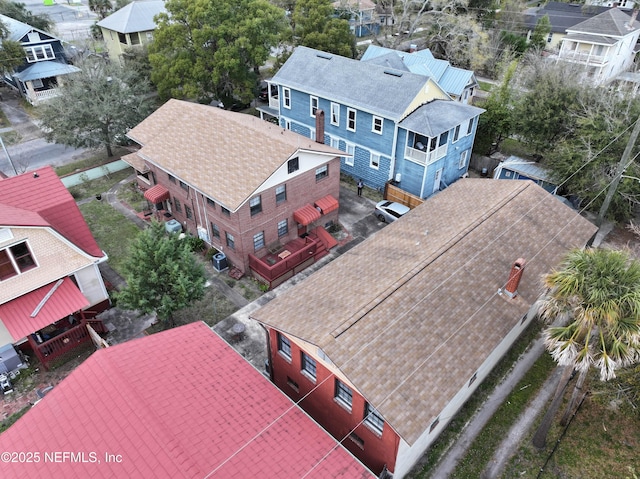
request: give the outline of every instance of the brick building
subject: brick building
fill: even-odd
[[[170,100],[127,134],[143,148],[123,159],[136,168],[139,185],[162,219],[175,218],[184,230],[200,237],[208,244],[224,253],[233,266],[246,273],[251,269],[254,274],[273,286],[324,255],[335,243],[324,227],[338,220],[340,158],[344,153],[252,116],[223,110],[214,107],[176,100]]]

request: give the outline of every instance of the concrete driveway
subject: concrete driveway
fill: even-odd
[[[375,202],[363,196],[361,197],[357,196],[356,192],[346,187],[342,186],[340,190],[339,207],[339,222],[349,234],[353,237],[354,241],[349,243],[349,248],[354,246],[384,227],[385,223],[380,222],[373,213],[375,206]]]

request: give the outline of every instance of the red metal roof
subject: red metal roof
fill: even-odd
[[[325,215],[329,213],[338,209],[339,205],[338,200],[331,195],[328,195],[320,199],[315,202],[315,206],[319,207],[322,211],[322,214]]]
[[[24,416],[0,436],[0,451],[36,451],[43,459],[45,452],[60,451],[84,452],[89,461],[89,452],[95,452],[100,462],[46,462],[22,464],[0,463],[0,477],[62,477],[66,479],[95,477],[164,478],[243,478],[264,477],[301,478],[309,471],[309,478],[373,478],[372,474],[273,385],[204,324],[198,322],[97,351]],[[121,462],[105,462],[105,453],[121,455]]]
[[[0,319],[15,341],[19,340],[69,315],[89,306],[89,302],[75,285],[67,276],[60,283],[54,282],[17,298],[0,306]],[[52,294],[43,302],[50,292]],[[38,309],[41,302],[42,306]]]
[[[162,185],[158,184],[144,192],[144,197],[152,203],[159,203],[167,199],[169,199],[170,195],[168,189]]]
[[[56,174],[52,167],[48,166],[34,171],[0,180],[0,226],[50,226],[78,247],[90,255],[96,257],[105,256],[93,237],[84,219],[73,198]],[[25,213],[18,212],[23,209]]]
[[[320,218],[321,216],[320,212],[313,206],[311,204],[307,204],[294,212],[293,215],[294,220],[298,223],[306,226],[312,223]]]

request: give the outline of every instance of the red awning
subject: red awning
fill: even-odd
[[[308,204],[303,207],[295,211],[293,215],[294,220],[298,223],[306,226],[312,223],[320,218],[321,216],[320,212],[313,206],[310,204]]]
[[[315,206],[319,207],[322,210],[322,214],[325,215],[329,213],[338,209],[339,205],[338,201],[332,195],[328,195],[320,199],[315,202]]]
[[[168,199],[169,199],[170,195],[168,190],[163,185],[157,184],[148,190],[144,192],[144,197],[152,203],[156,204]]]
[[[52,283],[19,297],[0,306],[0,319],[15,341],[19,340],[55,322],[88,306],[89,302],[75,285],[67,276],[62,280]]]

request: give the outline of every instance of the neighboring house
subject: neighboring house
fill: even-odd
[[[485,110],[454,101],[432,77],[407,71],[398,56],[398,67],[378,65],[371,62],[362,62],[304,47],[297,47],[283,66],[269,82],[277,87],[277,96],[269,91],[269,106],[257,108],[263,113],[278,118],[281,126],[313,139],[317,138],[347,153],[341,160],[341,170],[356,179],[362,179],[367,186],[380,189],[391,179],[403,190],[423,198],[427,197],[466,175],[479,115]]]
[[[534,29],[539,19],[546,15],[548,16],[551,26],[551,31],[548,36],[546,50],[553,51],[557,51],[568,29],[586,20],[607,10],[607,7],[600,6],[558,2],[549,2],[542,7],[529,9],[525,16],[525,22],[528,29],[527,38],[530,39]]]
[[[374,479],[367,469],[201,321],[96,351],[43,399],[0,436],[2,450],[30,454],[33,460],[18,464],[4,461],[0,464],[1,477],[120,478],[215,478],[252,477]]]
[[[380,23],[376,13],[376,4],[371,0],[338,0],[332,4],[340,18],[344,18],[348,19],[351,32],[357,37],[372,35],[378,35],[380,28]]]
[[[85,324],[89,324],[98,332],[107,332],[96,314],[109,306],[109,299],[98,265],[107,260],[106,254],[99,248],[74,200],[51,167],[45,167],[28,173],[0,180],[0,347],[11,343],[24,350],[31,349],[45,366],[56,358],[83,343],[91,341]]]
[[[255,117],[210,106],[171,99],[126,135],[142,147],[139,151],[123,158],[138,171],[138,185],[147,190],[144,195],[156,208],[179,221],[185,229],[225,254],[233,265],[245,274],[250,270],[273,287],[326,254],[337,242],[322,228],[338,221],[340,162],[338,157],[342,152]]]
[[[418,51],[414,49],[409,52],[400,51],[374,45],[369,45],[361,60],[367,62],[423,75],[434,79],[439,85],[452,99],[466,104],[472,102],[473,96],[478,87],[478,83],[473,71],[463,69],[451,66],[449,62],[445,60],[436,59],[428,49]],[[399,58],[402,63],[397,63]]]
[[[0,15],[0,20],[6,27],[8,31],[7,40],[18,42],[22,45],[25,51],[25,59],[24,64],[13,71],[4,73],[4,82],[19,92],[33,106],[58,94],[55,88],[61,84],[65,75],[81,71],[76,67],[67,63],[67,57],[64,50],[63,41],[50,34],[4,15]]]
[[[635,1],[631,0],[586,0],[586,5],[593,5],[607,7],[616,7],[623,10],[631,10],[635,7],[636,3]]]
[[[551,194],[557,194],[558,187],[552,179],[548,171],[535,162],[526,160],[515,156],[511,156],[502,161],[494,170],[493,179],[512,179],[529,180],[533,181]]]
[[[581,65],[586,69],[585,76],[587,80],[596,84],[607,83],[615,79],[617,75],[631,68],[634,62],[638,48],[637,44],[640,33],[640,22],[636,21],[637,10],[631,16],[617,8],[613,8],[571,27],[567,29],[567,34],[562,42],[558,56],[559,59]]]
[[[385,468],[396,478],[404,477],[531,321],[533,304],[544,291],[540,277],[554,268],[569,249],[584,246],[598,229],[534,183],[485,179],[464,179],[435,196],[273,300],[250,315],[268,328],[272,380],[337,439],[377,475]]]
[[[138,45],[146,45],[152,41],[154,32],[157,26],[154,19],[156,15],[166,12],[164,0],[147,0],[145,1],[133,1],[97,23],[101,30],[109,57],[113,59],[120,59],[127,48]]]

